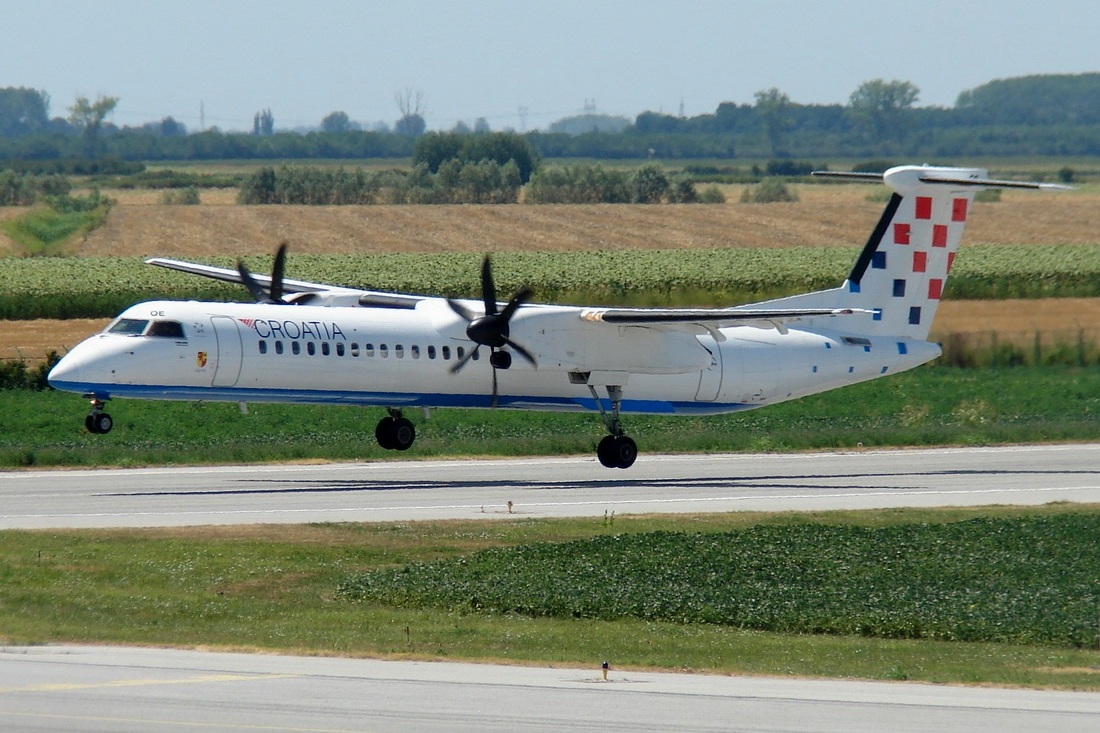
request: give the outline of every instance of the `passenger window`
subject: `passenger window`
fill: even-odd
[[[181,339],[185,338],[183,328],[181,323],[174,321],[154,321],[148,331],[147,335],[159,337]]]
[[[401,344],[394,346],[394,352],[396,358],[400,359],[404,358],[404,348]]]
[[[410,347],[410,352],[413,359],[420,359],[420,349],[418,345],[414,345]]]
[[[374,356],[374,347],[372,343],[367,343],[364,347],[365,356],[369,358]]]
[[[291,343],[292,353],[296,355],[299,355],[301,351],[300,344],[298,341],[294,341]]]
[[[262,340],[258,342],[259,354],[267,354],[267,345],[266,341]]]
[[[428,345],[427,350],[428,358],[434,360],[436,357],[436,350],[434,345]]]
[[[359,347],[358,343],[352,342],[350,349],[350,353],[352,357],[358,358],[360,354]]]
[[[478,349],[474,349],[471,359],[475,361],[479,360],[480,356],[480,353]]]
[[[442,356],[444,360],[450,360],[451,357],[450,348],[449,346],[442,346]]]
[[[386,344],[379,344],[379,354],[381,358],[388,358],[388,348]]]
[[[314,356],[316,353],[316,346],[314,342],[310,341],[311,342],[307,342],[307,352],[309,356]]]
[[[337,356],[341,356],[341,357],[345,355],[345,345],[341,342],[336,342],[336,352]]]
[[[275,349],[275,353],[279,355],[283,354],[284,350],[283,343],[281,340],[276,340],[274,343]]]
[[[330,346],[328,342],[322,342],[321,347],[322,355],[326,356],[330,355]]]
[[[465,354],[464,347],[458,346],[460,347],[456,347],[456,357],[460,360],[464,358]]]

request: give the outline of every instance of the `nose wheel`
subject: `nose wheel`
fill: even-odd
[[[94,397],[91,401],[91,410],[85,419],[85,427],[88,432],[95,434],[106,434],[110,432],[113,426],[113,420],[110,415],[103,410],[105,403]]]

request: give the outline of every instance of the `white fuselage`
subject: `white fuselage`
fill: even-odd
[[[455,374],[450,368],[474,346],[465,333],[466,325],[441,298],[424,298],[413,308],[392,308],[160,301],[132,305],[106,330],[75,347],[49,375],[52,386],[105,400],[124,396],[150,399],[345,404],[393,407],[446,407],[485,408],[493,406],[492,374],[487,347]],[[517,357],[510,369],[499,369],[497,407],[542,410],[597,410],[593,388],[622,387],[622,412],[685,414],[711,414],[755,408],[903,371],[935,358],[941,352],[936,344],[907,338],[848,336],[841,330],[799,330],[796,323],[782,330],[739,325],[708,332],[582,322],[583,308],[527,304],[511,320],[511,337],[535,357],[537,368]]]

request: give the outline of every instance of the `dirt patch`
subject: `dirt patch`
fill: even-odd
[[[24,359],[31,363],[37,363],[44,360],[51,350],[63,354],[81,341],[101,331],[110,319],[44,320],[16,321],[0,320],[0,360]]]

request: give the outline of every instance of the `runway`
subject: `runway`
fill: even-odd
[[[537,733],[573,729],[620,731],[714,731],[858,733],[874,731],[1093,731],[1100,728],[1100,693],[1006,690],[915,684],[613,672],[605,683],[596,670],[530,668],[120,648],[51,646],[0,648],[0,729],[18,731],[308,731]],[[1100,503],[1100,444],[799,454],[642,456],[630,471],[606,470],[591,458],[395,462],[311,465],[182,467],[159,469],[0,472],[0,528],[133,527],[338,521],[408,521],[444,518],[493,519],[662,512],[789,511],[915,506],[1038,504],[1058,501]]]
[[[131,527],[348,521],[404,521],[463,518],[600,516],[606,513],[719,512],[744,510],[795,511],[916,506],[1039,504],[1058,501],[1100,503],[1100,444],[871,451],[801,454],[643,455],[629,471],[606,469],[589,457],[459,461],[409,461],[309,465],[180,467],[148,469],[20,471],[0,473],[0,528]]]
[[[966,688],[916,684],[752,678],[611,671],[605,683],[597,669],[585,670],[404,662],[99,647],[34,647],[0,650],[0,728],[11,731],[199,731],[225,733],[240,731],[479,733],[547,733],[565,730],[624,731],[743,732],[900,733],[970,731],[1092,733],[1100,720],[1100,693]]]

